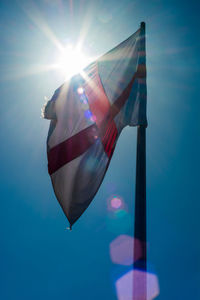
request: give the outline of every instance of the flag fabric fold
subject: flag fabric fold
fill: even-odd
[[[97,192],[104,177],[120,134],[123,128],[128,125],[133,126],[142,125],[147,126],[146,113],[146,84],[145,37],[142,28],[141,28],[126,40],[85,68],[80,74],[76,75],[56,90],[52,98],[46,105],[44,109],[44,117],[51,120],[48,134],[47,143],[48,170],[50,175],[55,194],[71,226],[73,225],[89,205]]]

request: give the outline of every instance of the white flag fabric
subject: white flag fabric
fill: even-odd
[[[83,70],[80,74],[76,75],[56,90],[52,98],[47,104],[44,110],[44,117],[51,120],[47,141],[48,168],[55,194],[71,226],[81,215],[92,201],[100,186],[110,162],[116,143],[123,128],[128,125],[133,126],[142,125],[147,126],[146,113],[146,77],[145,36],[142,28],[141,28],[126,40],[91,64]]]

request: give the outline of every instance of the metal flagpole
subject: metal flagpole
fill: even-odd
[[[136,177],[135,200],[135,209],[134,232],[134,253],[133,276],[133,300],[137,300],[137,295],[142,293],[142,300],[147,300],[147,281],[146,277],[147,265],[146,240],[146,126],[140,125],[137,129],[137,145],[136,168]],[[141,24],[141,33],[142,37],[145,37],[145,24],[143,21]],[[145,38],[144,41],[143,48],[145,56]],[[138,260],[138,256],[140,257]]]

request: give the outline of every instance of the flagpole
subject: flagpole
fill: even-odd
[[[146,276],[147,266],[146,233],[146,126],[140,125],[137,129],[137,144],[136,167],[136,177],[135,200],[135,209],[134,232],[134,262],[133,266],[134,270],[133,274],[133,300],[137,300],[138,293],[142,292],[143,297],[140,299],[147,300],[147,283]],[[145,35],[145,24],[143,21],[141,24],[141,36]],[[138,269],[142,276],[137,276],[137,271]],[[145,51],[145,41],[143,45]],[[138,255],[140,257],[138,260]]]

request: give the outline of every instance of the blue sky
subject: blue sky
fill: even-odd
[[[57,40],[64,44],[77,42],[82,32],[86,32],[83,47],[88,56],[96,56],[106,52],[137,30],[141,21],[146,21],[147,32],[148,119],[149,125],[147,131],[147,202],[148,261],[158,279],[160,291],[158,300],[196,299],[200,296],[199,285],[200,276],[199,201],[199,72],[199,6],[196,1],[116,1],[68,1],[60,0],[20,1],[0,1],[0,32],[1,36],[0,57],[0,114],[1,165],[0,182],[1,207],[0,216],[1,245],[0,250],[1,269],[0,276],[0,297],[4,300],[42,299],[77,300],[81,299],[94,300],[117,300],[115,281],[129,271],[129,267],[113,263],[109,251],[110,245],[120,234],[132,236],[133,228],[136,128],[126,128],[120,138],[103,184],[91,205],[74,226],[72,233],[66,230],[68,223],[54,196],[47,170],[46,147],[46,139],[49,122],[40,118],[40,110],[44,102],[44,96],[51,97],[54,91],[64,80],[63,72],[53,69],[44,71],[46,65],[52,64],[59,53],[46,28],[50,28]],[[114,195],[121,197],[126,207],[126,214],[114,218],[114,213],[108,210],[108,201]]]

